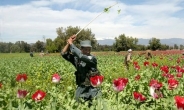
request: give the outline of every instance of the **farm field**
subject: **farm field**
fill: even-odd
[[[133,52],[133,58],[134,60],[130,66],[130,70],[126,70],[123,64],[125,52],[92,52],[93,55],[95,55],[98,61],[98,68],[103,76],[104,76],[104,80],[100,87],[102,91],[102,97],[97,100],[93,100],[93,105],[89,109],[87,103],[81,104],[76,103],[74,99],[74,94],[76,89],[75,80],[75,74],[74,76],[75,69],[70,63],[66,61],[61,57],[59,53],[49,54],[42,57],[38,53],[34,53],[34,57],[30,57],[28,53],[0,53],[0,110],[70,110],[138,110],[176,110],[180,108],[184,109],[184,103],[183,105],[184,97],[184,75],[184,56],[180,50],[172,50],[168,51],[153,51],[153,58],[149,60],[145,60],[144,56],[138,57],[138,51]],[[128,81],[124,84],[123,89],[117,92],[113,88],[114,80],[125,79]],[[53,74],[58,74],[62,79],[57,83],[53,83],[52,80]],[[40,94],[39,98],[35,98],[35,96],[38,92]],[[26,80],[18,80],[23,76]]]

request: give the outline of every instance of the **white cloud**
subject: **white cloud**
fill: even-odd
[[[1,39],[5,42],[13,42],[21,40],[28,42],[28,43],[35,42],[38,40],[43,40],[43,35],[47,38],[55,39],[57,36],[56,32],[56,28],[61,27],[74,26],[79,26],[82,28],[85,26],[93,19],[102,12],[104,8],[116,3],[115,1],[111,0],[104,1],[94,0],[88,2],[81,0],[42,0],[38,1],[33,1],[23,5],[14,5],[0,6],[0,34]],[[184,19],[177,16],[172,16],[176,13],[183,10],[183,7],[179,5],[184,1],[182,0],[176,0],[172,1],[168,0],[156,1],[150,1],[143,4],[136,4],[128,5],[119,1],[118,4],[111,8],[109,13],[104,13],[92,22],[87,28],[91,29],[97,39],[109,38],[113,39],[121,34],[125,34],[126,36],[130,36],[138,38],[149,38],[153,37],[160,38],[172,38],[176,37],[179,38],[183,38],[184,31],[181,30],[184,29]],[[121,13],[118,14],[117,10],[121,9]]]

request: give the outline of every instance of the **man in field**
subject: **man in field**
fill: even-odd
[[[101,95],[101,91],[99,88],[91,86],[90,79],[91,76],[98,75],[100,74],[97,68],[97,60],[94,56],[90,54],[92,46],[91,47],[91,42],[88,40],[82,41],[80,42],[81,48],[82,49],[78,49],[73,43],[75,41],[76,37],[77,36],[73,35],[67,40],[67,44],[66,45],[63,49],[61,53],[62,57],[73,64],[75,66],[76,70],[75,74],[76,78],[77,89],[75,95],[75,99],[80,103],[82,98],[85,101],[92,101],[92,99]]]
[[[30,51],[30,57],[33,57],[33,53],[34,52]]]
[[[152,58],[152,55],[151,50],[146,50],[146,51],[139,54],[139,56],[145,55],[145,59],[148,60]]]
[[[130,49],[129,48],[128,53],[129,54],[125,55],[124,63],[128,71],[129,69],[129,63],[133,62],[132,61],[132,49]]]

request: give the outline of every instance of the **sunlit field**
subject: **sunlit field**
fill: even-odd
[[[39,53],[34,53],[34,57],[30,57],[29,53],[0,53],[0,110],[70,110],[143,110],[175,110],[184,109],[184,84],[183,86],[184,80],[183,76],[184,72],[184,56],[180,50],[176,50],[172,51],[153,51],[153,59],[145,60],[144,56],[139,57],[137,51],[133,52],[133,57],[134,61],[130,65],[130,69],[127,71],[124,65],[124,55],[128,52],[92,52],[96,57],[98,61],[98,67],[101,73],[105,77],[100,87],[102,91],[102,97],[93,101],[93,105],[89,108],[87,103],[80,104],[75,102],[74,97],[76,88],[75,81],[75,74],[74,76],[75,68],[71,64],[63,59],[59,53],[48,54],[44,56],[40,56]],[[126,81],[118,85],[123,88],[118,91],[114,89],[114,82],[122,79]],[[60,75],[60,81],[56,83],[51,80],[54,74]]]

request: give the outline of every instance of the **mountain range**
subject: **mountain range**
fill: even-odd
[[[175,44],[179,45],[177,46],[184,45],[184,39],[180,38],[169,38],[167,39],[160,39],[160,43],[163,44],[170,45],[168,46],[173,46]],[[114,42],[115,44],[115,39],[105,39],[101,40],[97,40],[97,42],[101,45],[113,45]],[[149,45],[149,40],[152,40],[150,39],[145,39],[141,38],[139,39],[138,40],[138,44],[145,45]]]

